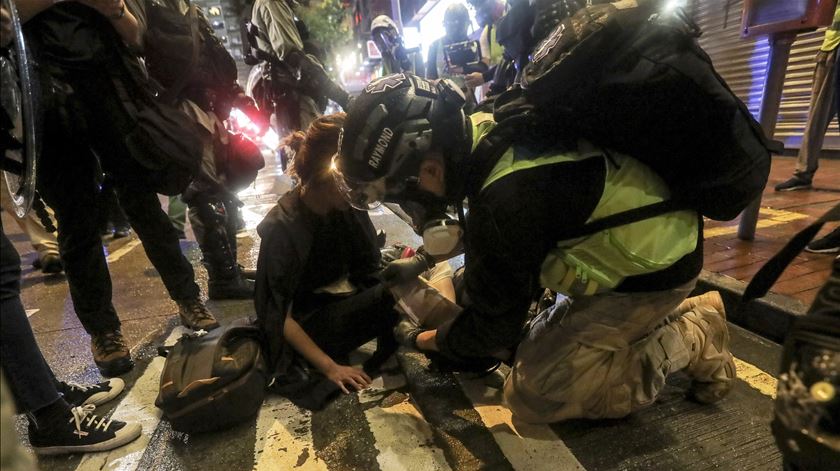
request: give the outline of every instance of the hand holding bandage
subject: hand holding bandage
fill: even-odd
[[[395,329],[395,337],[400,344],[417,348],[416,339],[423,332],[434,329],[457,316],[462,309],[452,301],[448,299],[439,291],[432,286],[422,277],[415,277],[412,281],[392,286],[391,291],[397,302],[397,310],[401,312],[402,319]],[[437,266],[429,276],[433,280],[439,277],[434,272],[438,271],[449,275],[441,277],[451,285],[451,271],[446,263]]]

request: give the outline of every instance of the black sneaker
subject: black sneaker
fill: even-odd
[[[813,241],[807,245],[805,250],[812,253],[836,253],[840,252],[840,227],[839,227],[824,237]]]
[[[779,192],[786,191],[792,191],[806,189],[811,188],[812,184],[811,180],[806,179],[796,176],[794,176],[789,179],[775,186],[775,191]]]
[[[119,378],[112,378],[104,382],[89,386],[80,385],[70,382],[59,382],[57,389],[63,396],[66,402],[72,407],[80,406],[90,404],[97,406],[104,404],[117,397],[125,389],[125,384],[123,380]]]
[[[47,424],[37,427],[31,422],[29,428],[29,440],[36,454],[48,455],[107,451],[124,445],[141,436],[142,428],[139,424],[128,424],[124,422],[94,415],[95,405],[86,405],[72,408],[69,420],[54,424]]]

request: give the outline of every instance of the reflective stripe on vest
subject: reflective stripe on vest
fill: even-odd
[[[651,273],[665,269],[696,249],[698,241],[698,217],[695,211],[678,211],[606,230],[583,238],[559,242],[546,256],[541,267],[540,280],[543,287],[569,295],[589,295],[612,290],[627,277]],[[607,170],[604,191],[588,222],[631,209],[661,201],[669,197],[669,191],[660,177],[638,160],[613,152],[608,160],[600,150],[582,143],[580,151],[545,155],[530,159],[515,159],[513,150],[508,148],[485,181],[481,191],[514,172],[557,163],[579,161],[590,158],[604,159]],[[474,145],[495,126],[491,114],[478,113],[472,116]],[[562,210],[562,201],[557,206]]]

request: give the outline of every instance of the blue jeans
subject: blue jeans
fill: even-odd
[[[19,255],[3,231],[0,238],[0,320],[0,363],[20,412],[32,412],[55,402],[60,396],[56,388],[56,380],[45,360],[37,344],[20,298],[20,285],[21,273]]]

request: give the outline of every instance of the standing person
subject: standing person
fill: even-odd
[[[422,76],[424,67],[420,53],[419,48],[406,49],[396,23],[386,15],[379,15],[371,21],[371,37],[382,55],[380,76],[401,72],[407,72]]]
[[[433,42],[429,48],[426,66],[426,78],[433,79],[441,79],[446,78],[450,79],[459,86],[463,93],[468,98],[467,113],[471,111],[475,104],[474,88],[466,82],[466,77],[473,73],[482,73],[488,69],[487,64],[481,61],[480,57],[476,58],[477,62],[464,65],[450,64],[445,50],[448,45],[469,41],[469,29],[471,22],[467,7],[462,3],[453,3],[445,10],[443,23],[446,33],[443,37]]]
[[[40,162],[39,187],[46,202],[54,209],[59,229],[58,242],[76,314],[90,336],[94,360],[104,376],[117,376],[133,368],[128,346],[120,330],[120,321],[112,302],[112,285],[96,219],[90,216],[99,206],[98,183],[99,157],[103,171],[111,174],[121,203],[150,260],[160,275],[172,299],[176,301],[182,323],[194,329],[212,329],[219,325],[201,299],[192,267],[180,250],[177,233],[162,209],[150,173],[134,157],[137,143],[129,141],[138,123],[121,97],[144,94],[144,78],[136,73],[136,51],[143,45],[144,13],[141,3],[119,1],[86,0],[57,3],[44,2],[43,11],[25,25],[37,51],[44,110],[44,144]]]
[[[331,160],[336,151],[344,113],[322,116],[314,121],[305,135],[301,131],[290,138],[297,152],[292,169],[301,184],[282,197],[257,228],[261,239],[257,271],[255,302],[257,314],[268,336],[270,364],[274,365],[274,375],[283,377],[295,351],[343,391],[363,389],[371,382],[365,371],[340,364],[350,352],[374,338],[378,338],[377,353],[366,369],[376,369],[396,348],[392,332],[397,320],[393,298],[375,276],[379,271],[380,253],[374,228],[368,214],[350,207],[341,195],[330,172]]]
[[[10,438],[9,431],[14,429],[9,413],[14,411],[7,389],[7,382],[18,409],[26,414],[29,425],[29,441],[36,453],[51,454],[110,450],[136,439],[142,432],[140,425],[102,418],[92,414],[96,406],[116,398],[124,388],[124,383],[119,377],[89,387],[58,381],[45,360],[38,346],[20,297],[21,271],[19,255],[6,235],[0,218],[0,340],[0,409],[3,436],[0,454],[0,467],[18,470],[34,468],[30,459],[22,458],[16,439]],[[36,0],[21,0],[16,2],[22,23],[49,6]],[[7,44],[12,33],[11,14],[4,6],[0,6],[0,47]],[[0,107],[0,132],[5,138],[14,126],[5,108]],[[9,135],[10,139],[0,139],[0,155],[5,155],[8,146],[21,137]]]
[[[471,72],[465,76],[465,81],[468,86],[476,88],[493,81],[498,72],[500,82],[493,87],[491,94],[499,93],[507,88],[512,82],[512,77],[508,77],[497,68],[504,68],[506,63],[512,60],[505,56],[504,48],[497,40],[498,25],[505,12],[505,3],[500,0],[469,0],[469,4],[474,8],[477,21],[481,27],[480,45],[482,54],[482,61],[488,66],[488,70],[481,72]],[[509,71],[514,69],[510,66]]]
[[[328,97],[344,108],[350,96],[329,78],[319,60],[307,51],[305,46],[308,36],[305,25],[294,15],[294,0],[255,0],[251,14],[251,22],[257,29],[256,43],[258,49],[267,60],[251,73],[266,73],[270,79],[269,89],[262,92],[273,95],[275,117],[281,136],[297,130],[305,130],[314,119],[322,114],[326,106]],[[262,109],[265,104],[258,98],[258,103]],[[277,116],[278,113],[286,116]]]
[[[811,188],[813,178],[818,168],[819,155],[822,150],[826,131],[832,119],[837,114],[837,105],[835,101],[836,88],[835,79],[836,72],[835,67],[837,56],[837,48],[840,43],[840,4],[835,9],[832,25],[826,30],[823,43],[815,58],[815,67],[813,77],[813,84],[808,116],[800,147],[796,168],[792,177],[776,186],[774,191],[791,191]]]
[[[253,142],[241,135],[229,132],[224,124],[233,108],[254,115],[256,110],[252,99],[246,96],[237,82],[237,63],[226,49],[203,13],[197,11],[195,16],[189,13],[190,6],[185,0],[163,6],[186,16],[198,28],[201,45],[198,60],[188,76],[184,77],[180,55],[174,61],[166,43],[158,43],[158,36],[166,37],[164,21],[156,15],[150,15],[147,38],[146,59],[151,76],[167,87],[173,87],[173,82],[180,81],[182,86],[175,98],[182,109],[201,127],[202,149],[202,164],[199,171],[182,195],[170,199],[170,210],[174,201],[186,203],[189,207],[189,218],[195,235],[202,252],[202,261],[208,272],[208,296],[212,300],[253,298],[253,281],[244,278],[237,261],[236,242],[238,206],[242,204],[235,193],[253,182],[264,161],[259,148]],[[178,229],[179,237],[183,235],[183,214]]]
[[[631,157],[604,151],[584,142],[571,149],[508,148],[488,174],[470,163],[484,157],[470,154],[496,125],[489,113],[463,114],[464,97],[447,80],[433,84],[414,76],[399,73],[370,83],[349,109],[333,173],[348,201],[356,208],[371,208],[383,201],[398,201],[424,233],[426,252],[390,263],[380,275],[387,282],[403,282],[430,268],[437,257],[449,257],[461,242],[465,251],[464,281],[468,303],[457,317],[434,330],[424,330],[404,319],[398,328],[400,342],[460,364],[473,365],[494,356],[512,360],[513,368],[505,383],[504,397],[516,417],[529,422],[551,422],[577,417],[614,419],[653,402],[669,374],[683,369],[693,380],[689,393],[702,403],[714,403],[730,391],[735,372],[722,302],[716,292],[686,300],[702,267],[702,220],[694,210],[676,211],[569,241],[563,235],[593,219],[668,199],[667,185],[645,165]],[[523,340],[529,306],[539,285],[570,295],[573,301],[567,312],[563,303],[529,323]],[[458,225],[446,216],[446,206],[461,202],[466,194],[470,201],[462,239]]]

